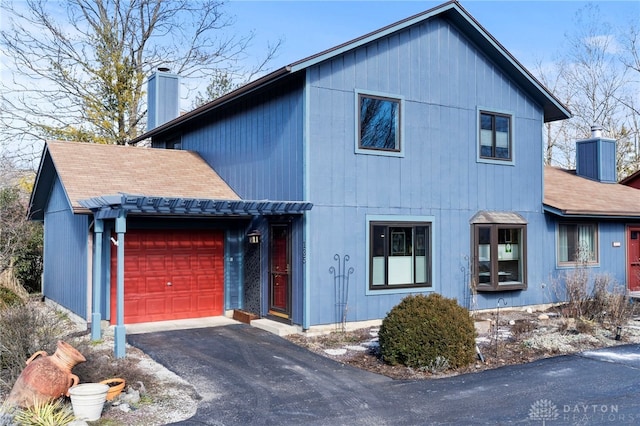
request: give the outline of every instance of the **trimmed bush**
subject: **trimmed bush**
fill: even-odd
[[[387,314],[382,323],[379,333],[380,350],[384,361],[392,365],[400,364],[433,372],[451,368],[463,367],[473,362],[475,355],[475,341],[476,331],[468,310],[458,305],[454,299],[445,298],[438,294],[433,293],[428,296],[418,295],[407,296]]]

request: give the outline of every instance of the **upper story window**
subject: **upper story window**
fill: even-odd
[[[357,122],[356,153],[382,155],[401,156],[403,152],[402,139],[402,99],[377,94],[357,93]]]
[[[508,162],[513,161],[512,120],[511,115],[480,111],[479,116],[479,159],[504,161]]]
[[[585,223],[581,224],[573,223],[560,223],[558,226],[558,264],[562,266],[575,265],[575,263],[581,263],[594,264],[598,262],[598,240],[597,225],[594,223]]]
[[[432,287],[431,260],[431,222],[389,222],[371,221],[369,225],[370,256],[369,261],[369,290],[379,290],[418,287]]]

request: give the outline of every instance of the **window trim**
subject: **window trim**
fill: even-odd
[[[495,223],[477,222],[472,224],[471,229],[471,246],[474,262],[473,261],[472,280],[476,291],[481,292],[499,292],[504,291],[527,290],[527,223]],[[520,229],[522,242],[520,242],[521,248],[521,270],[522,278],[520,282],[509,284],[500,284],[498,275],[499,271],[498,262],[499,262],[498,253],[499,246],[498,239],[499,230],[504,228],[513,229]],[[479,283],[479,267],[480,266],[478,245],[480,228],[491,228],[490,239],[491,278],[489,283]]]
[[[356,154],[373,155],[395,157],[405,157],[405,147],[404,124],[405,104],[403,96],[380,92],[356,89],[354,98],[355,108],[355,118],[354,122],[355,126],[355,140],[354,149]],[[399,149],[395,150],[389,150],[369,148],[364,148],[360,147],[360,97],[362,96],[399,102],[398,121],[398,137]]]
[[[577,265],[596,266],[600,266],[600,231],[598,222],[584,221],[586,222],[578,221],[560,221],[556,223],[556,266],[560,268],[573,268]],[[594,226],[594,233],[595,259],[594,261],[580,262],[579,260],[567,261],[560,261],[560,225],[573,225],[577,226],[582,225],[590,225]]]
[[[512,166],[516,164],[515,155],[515,148],[516,144],[515,135],[515,114],[511,111],[502,110],[491,108],[477,107],[476,114],[476,162],[483,163],[501,165],[508,165]],[[486,157],[481,155],[481,114],[489,114],[495,116],[509,117],[509,147],[510,159],[502,159],[495,157]]]
[[[388,294],[400,294],[421,292],[422,293],[436,291],[436,284],[437,272],[434,252],[436,245],[436,227],[435,216],[394,215],[367,215],[365,222],[365,236],[366,248],[364,261],[366,276],[365,294],[369,296],[374,296]],[[431,255],[428,261],[430,265],[429,278],[430,286],[408,285],[410,286],[389,286],[388,284],[372,288],[371,281],[371,263],[372,255],[371,250],[372,246],[371,237],[371,226],[375,223],[397,224],[401,226],[410,224],[413,226],[425,224],[429,226]]]

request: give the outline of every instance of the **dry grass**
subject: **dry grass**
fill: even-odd
[[[160,425],[185,419],[194,414],[199,397],[192,386],[152,360],[137,348],[127,347],[127,356],[119,360],[114,357],[113,333],[105,332],[102,341],[91,343],[89,330],[69,320],[67,315],[37,300],[31,300],[28,305],[16,308],[0,309],[0,336],[1,360],[7,364],[0,372],[0,404],[8,394],[17,378],[25,366],[25,360],[36,351],[44,350],[51,354],[55,352],[57,340],[63,340],[79,350],[87,360],[75,366],[72,372],[78,376],[81,383],[96,382],[112,378],[123,378],[126,382],[125,392],[141,396],[131,403],[116,399],[112,402],[107,402],[101,419],[91,425],[120,426],[149,426]],[[0,426],[13,425],[8,415],[0,410]],[[68,408],[71,401],[67,398],[62,401]]]

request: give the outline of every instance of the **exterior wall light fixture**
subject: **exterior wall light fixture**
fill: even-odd
[[[259,244],[260,242],[261,235],[260,231],[254,230],[247,234],[249,244]]]

